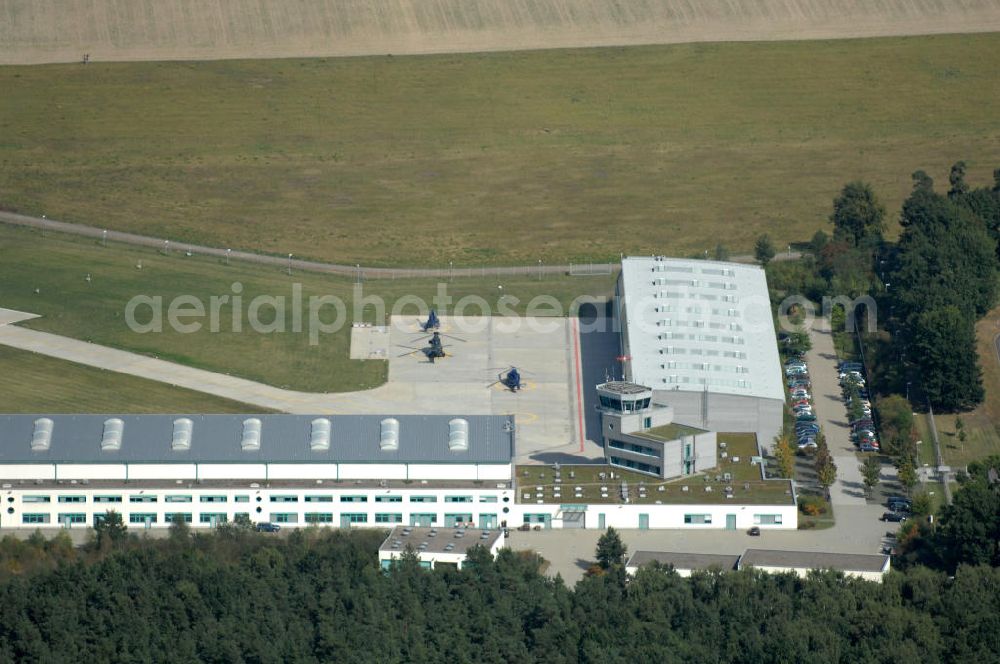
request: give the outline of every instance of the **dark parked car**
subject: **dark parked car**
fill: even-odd
[[[885,522],[895,522],[900,523],[905,521],[907,517],[903,514],[893,511],[883,513],[881,520]]]
[[[280,531],[280,525],[268,522],[258,523],[256,528],[258,532],[265,532],[274,533]]]
[[[749,529],[747,534],[751,536],[760,536],[760,529],[758,526],[754,526]]]
[[[912,509],[912,505],[911,501],[905,498],[897,497],[893,497],[888,500],[889,509],[895,512],[908,512]]]

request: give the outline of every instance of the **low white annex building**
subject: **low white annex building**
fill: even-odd
[[[461,569],[466,561],[469,550],[478,545],[488,550],[494,557],[505,544],[506,540],[503,529],[446,528],[407,527],[396,526],[390,533],[379,549],[380,566],[384,569],[390,568],[393,562],[408,551],[412,551],[417,557],[421,566],[427,569],[449,567]]]
[[[890,569],[890,556],[881,554],[851,554],[837,553],[748,549],[740,558],[737,569],[747,569],[751,568],[771,573],[794,573],[803,578],[811,571],[830,570],[842,573],[846,576],[855,577],[871,581],[881,582]]]
[[[799,551],[748,549],[739,555],[638,551],[633,553],[626,565],[626,572],[634,576],[640,568],[657,563],[665,567],[671,567],[678,575],[686,577],[697,571],[728,571],[752,569],[774,574],[793,573],[803,578],[813,571],[829,570],[870,581],[881,582],[890,569],[890,556],[880,554],[857,554]]]

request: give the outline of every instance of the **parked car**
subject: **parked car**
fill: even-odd
[[[815,415],[811,412],[800,412],[796,417],[796,422],[815,422],[817,419]]]
[[[901,497],[890,497],[888,500],[888,505],[891,511],[904,511],[909,512],[913,506],[909,499]]]
[[[880,520],[884,522],[891,522],[902,523],[907,519],[906,515],[902,514],[898,512],[891,512],[884,512]]]
[[[813,450],[818,449],[818,445],[816,442],[815,438],[808,438],[798,442],[797,446],[799,450],[804,451],[809,450]]]
[[[257,523],[256,530],[259,532],[277,533],[280,529],[280,525],[268,522]]]
[[[752,526],[746,533],[750,536],[760,536],[761,532],[759,527],[757,526]]]
[[[878,445],[870,443],[864,442],[859,445],[859,450],[862,452],[878,452],[880,449]]]

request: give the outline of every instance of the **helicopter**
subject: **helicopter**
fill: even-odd
[[[440,329],[440,321],[434,309],[430,309],[427,321],[419,323],[421,330],[425,333]]]
[[[410,348],[410,351],[399,356],[403,357],[417,353],[422,352],[432,364],[438,358],[445,358],[447,354],[444,349],[446,347],[442,340],[443,336],[457,341],[464,342],[465,340],[438,332],[434,331],[430,337],[427,346],[422,347],[402,346],[405,348]]]
[[[525,384],[521,380],[521,376],[519,370],[512,366],[502,370],[497,379],[487,387],[493,387],[494,385],[501,384],[512,392],[516,392],[524,388]]]

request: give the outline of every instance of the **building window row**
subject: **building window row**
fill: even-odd
[[[684,523],[687,525],[708,525],[712,524],[712,514],[684,514]]]
[[[611,439],[609,439],[608,445],[612,448],[630,452],[632,453],[660,458],[660,454],[658,450],[648,446]]]
[[[623,458],[615,456],[610,456],[609,460],[612,465],[623,467],[638,471],[657,475],[661,475],[661,467],[657,465],[643,463],[635,460]]]
[[[304,521],[307,523],[333,523],[333,513],[325,513],[307,512],[304,516]]]
[[[22,516],[22,524],[45,524],[50,523],[50,515],[47,513],[24,513]]]
[[[782,514],[754,514],[754,523],[757,525],[782,525]]]

